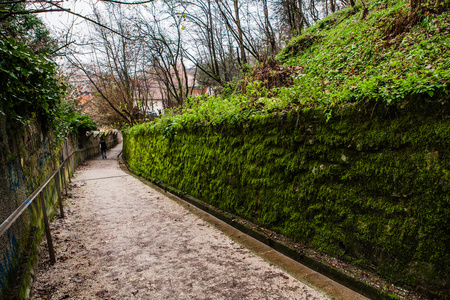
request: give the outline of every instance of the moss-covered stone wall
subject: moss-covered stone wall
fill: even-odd
[[[36,188],[40,186],[71,153],[79,149],[92,148],[91,151],[78,152],[68,160],[65,175],[72,174],[77,165],[84,160],[100,153],[98,145],[100,138],[99,133],[86,137],[71,136],[63,143],[56,142],[53,137],[52,132],[41,128],[36,122],[32,122],[20,132],[13,131],[5,121],[5,118],[0,118],[0,222],[6,220],[27,198]],[[0,299],[20,299],[27,298],[31,281],[31,275],[39,257],[39,249],[44,227],[42,211],[38,197],[0,238]],[[56,180],[52,180],[43,192],[48,215],[51,219],[57,212],[58,205]],[[112,132],[105,135],[107,143],[111,146],[117,144],[118,138],[118,132]]]
[[[43,135],[41,130],[36,123],[31,123],[21,134],[13,135],[7,125],[1,117],[1,160],[2,164],[0,177],[1,209],[0,214],[2,223],[18,206],[22,204],[35,187],[39,186],[57,165],[60,148],[54,148],[49,138]],[[0,279],[1,297],[7,299],[14,288],[12,283],[16,280],[20,267],[20,261],[29,246],[39,240],[42,233],[42,217],[36,200],[14,223],[5,234],[0,237],[0,252],[2,256],[0,263]],[[51,194],[51,187],[45,191],[46,203],[51,215],[54,211],[54,198]]]
[[[124,135],[124,156],[134,172],[154,182],[163,182],[223,210],[231,212],[330,254],[375,271],[391,281],[413,287],[435,296],[449,294],[450,237],[448,233],[450,190],[450,110],[446,101],[429,103],[424,99],[414,99],[399,105],[385,106],[375,102],[350,106],[338,112],[327,122],[320,111],[283,112],[242,118],[237,117],[219,124],[189,124],[173,133],[169,127],[162,131],[143,126],[133,128]]]

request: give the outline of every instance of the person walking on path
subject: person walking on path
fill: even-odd
[[[102,157],[102,159],[106,159],[107,158],[106,155],[107,146],[106,143],[103,138],[102,138],[100,142],[100,146]]]

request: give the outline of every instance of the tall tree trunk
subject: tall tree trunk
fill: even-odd
[[[296,19],[297,12],[296,7],[296,0],[288,0],[287,5],[287,11],[289,15],[289,22],[291,29],[291,35],[294,36],[298,33],[298,31]]]
[[[236,24],[238,32],[239,44],[241,60],[242,65],[247,63],[247,59],[246,57],[244,44],[243,39],[243,33],[240,21],[239,12],[238,0],[233,0],[235,13]]]
[[[276,52],[276,44],[275,39],[274,32],[269,20],[268,7],[267,0],[263,0],[263,5],[265,21],[265,28],[266,34],[270,48],[270,52],[271,56],[275,54]]]
[[[213,75],[218,82],[221,82],[220,71],[217,57],[214,37],[213,30],[212,16],[211,5],[211,0],[208,0],[208,31],[210,42],[211,49],[210,50],[211,55],[212,59],[212,71]]]
[[[303,9],[302,0],[298,0],[298,5],[296,9],[297,15],[296,13],[297,30],[298,30],[297,35],[301,35],[303,27],[304,20]]]

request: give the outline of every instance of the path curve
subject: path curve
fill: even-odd
[[[108,159],[104,160],[100,157],[86,162],[77,168],[73,181],[72,197],[66,200],[66,219],[56,219],[52,224],[57,263],[49,265],[47,250],[43,250],[43,255],[31,291],[31,299],[328,299],[325,295],[302,283],[230,239],[220,231],[162,194],[122,171],[116,158],[121,149],[119,145],[108,152]]]

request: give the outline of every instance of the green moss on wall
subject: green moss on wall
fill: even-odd
[[[414,287],[420,287],[430,294],[443,296],[448,293],[450,240],[448,232],[450,193],[450,120],[448,104],[429,103],[424,99],[414,99],[397,106],[380,106],[375,102],[346,107],[326,123],[321,112],[312,110],[279,114],[256,115],[237,120],[233,118],[220,124],[186,124],[170,135],[151,126],[128,131],[124,138],[124,156],[134,172],[152,181],[163,182],[219,208],[236,214],[328,253],[372,269],[393,282]]]
[[[65,172],[66,179],[83,160],[101,154],[98,145],[100,138],[99,134],[91,138],[70,136],[65,146],[56,142],[51,132],[46,132],[38,126],[29,126],[24,136],[15,136],[8,139],[1,139],[0,148],[8,150],[0,152],[0,160],[7,162],[0,167],[0,196],[0,208],[0,214],[4,220],[34,191],[48,178],[61,163],[63,158],[63,150],[67,155],[78,149],[76,145],[89,149],[89,151],[76,152],[67,162]],[[3,260],[0,264],[0,299],[27,299],[32,281],[32,275],[39,259],[41,238],[44,231],[44,222],[39,197],[37,197],[28,208],[14,223],[1,238],[0,251]],[[55,178],[49,182],[43,193],[49,219],[53,218],[58,212],[57,182]],[[115,146],[118,142],[118,132],[110,132],[104,135],[110,147]],[[4,124],[0,129],[0,136],[5,136],[6,132]],[[61,191],[64,180],[59,180]],[[7,157],[3,154],[8,153],[14,154]],[[0,125],[4,120],[0,117]],[[81,143],[77,142],[81,139]]]

